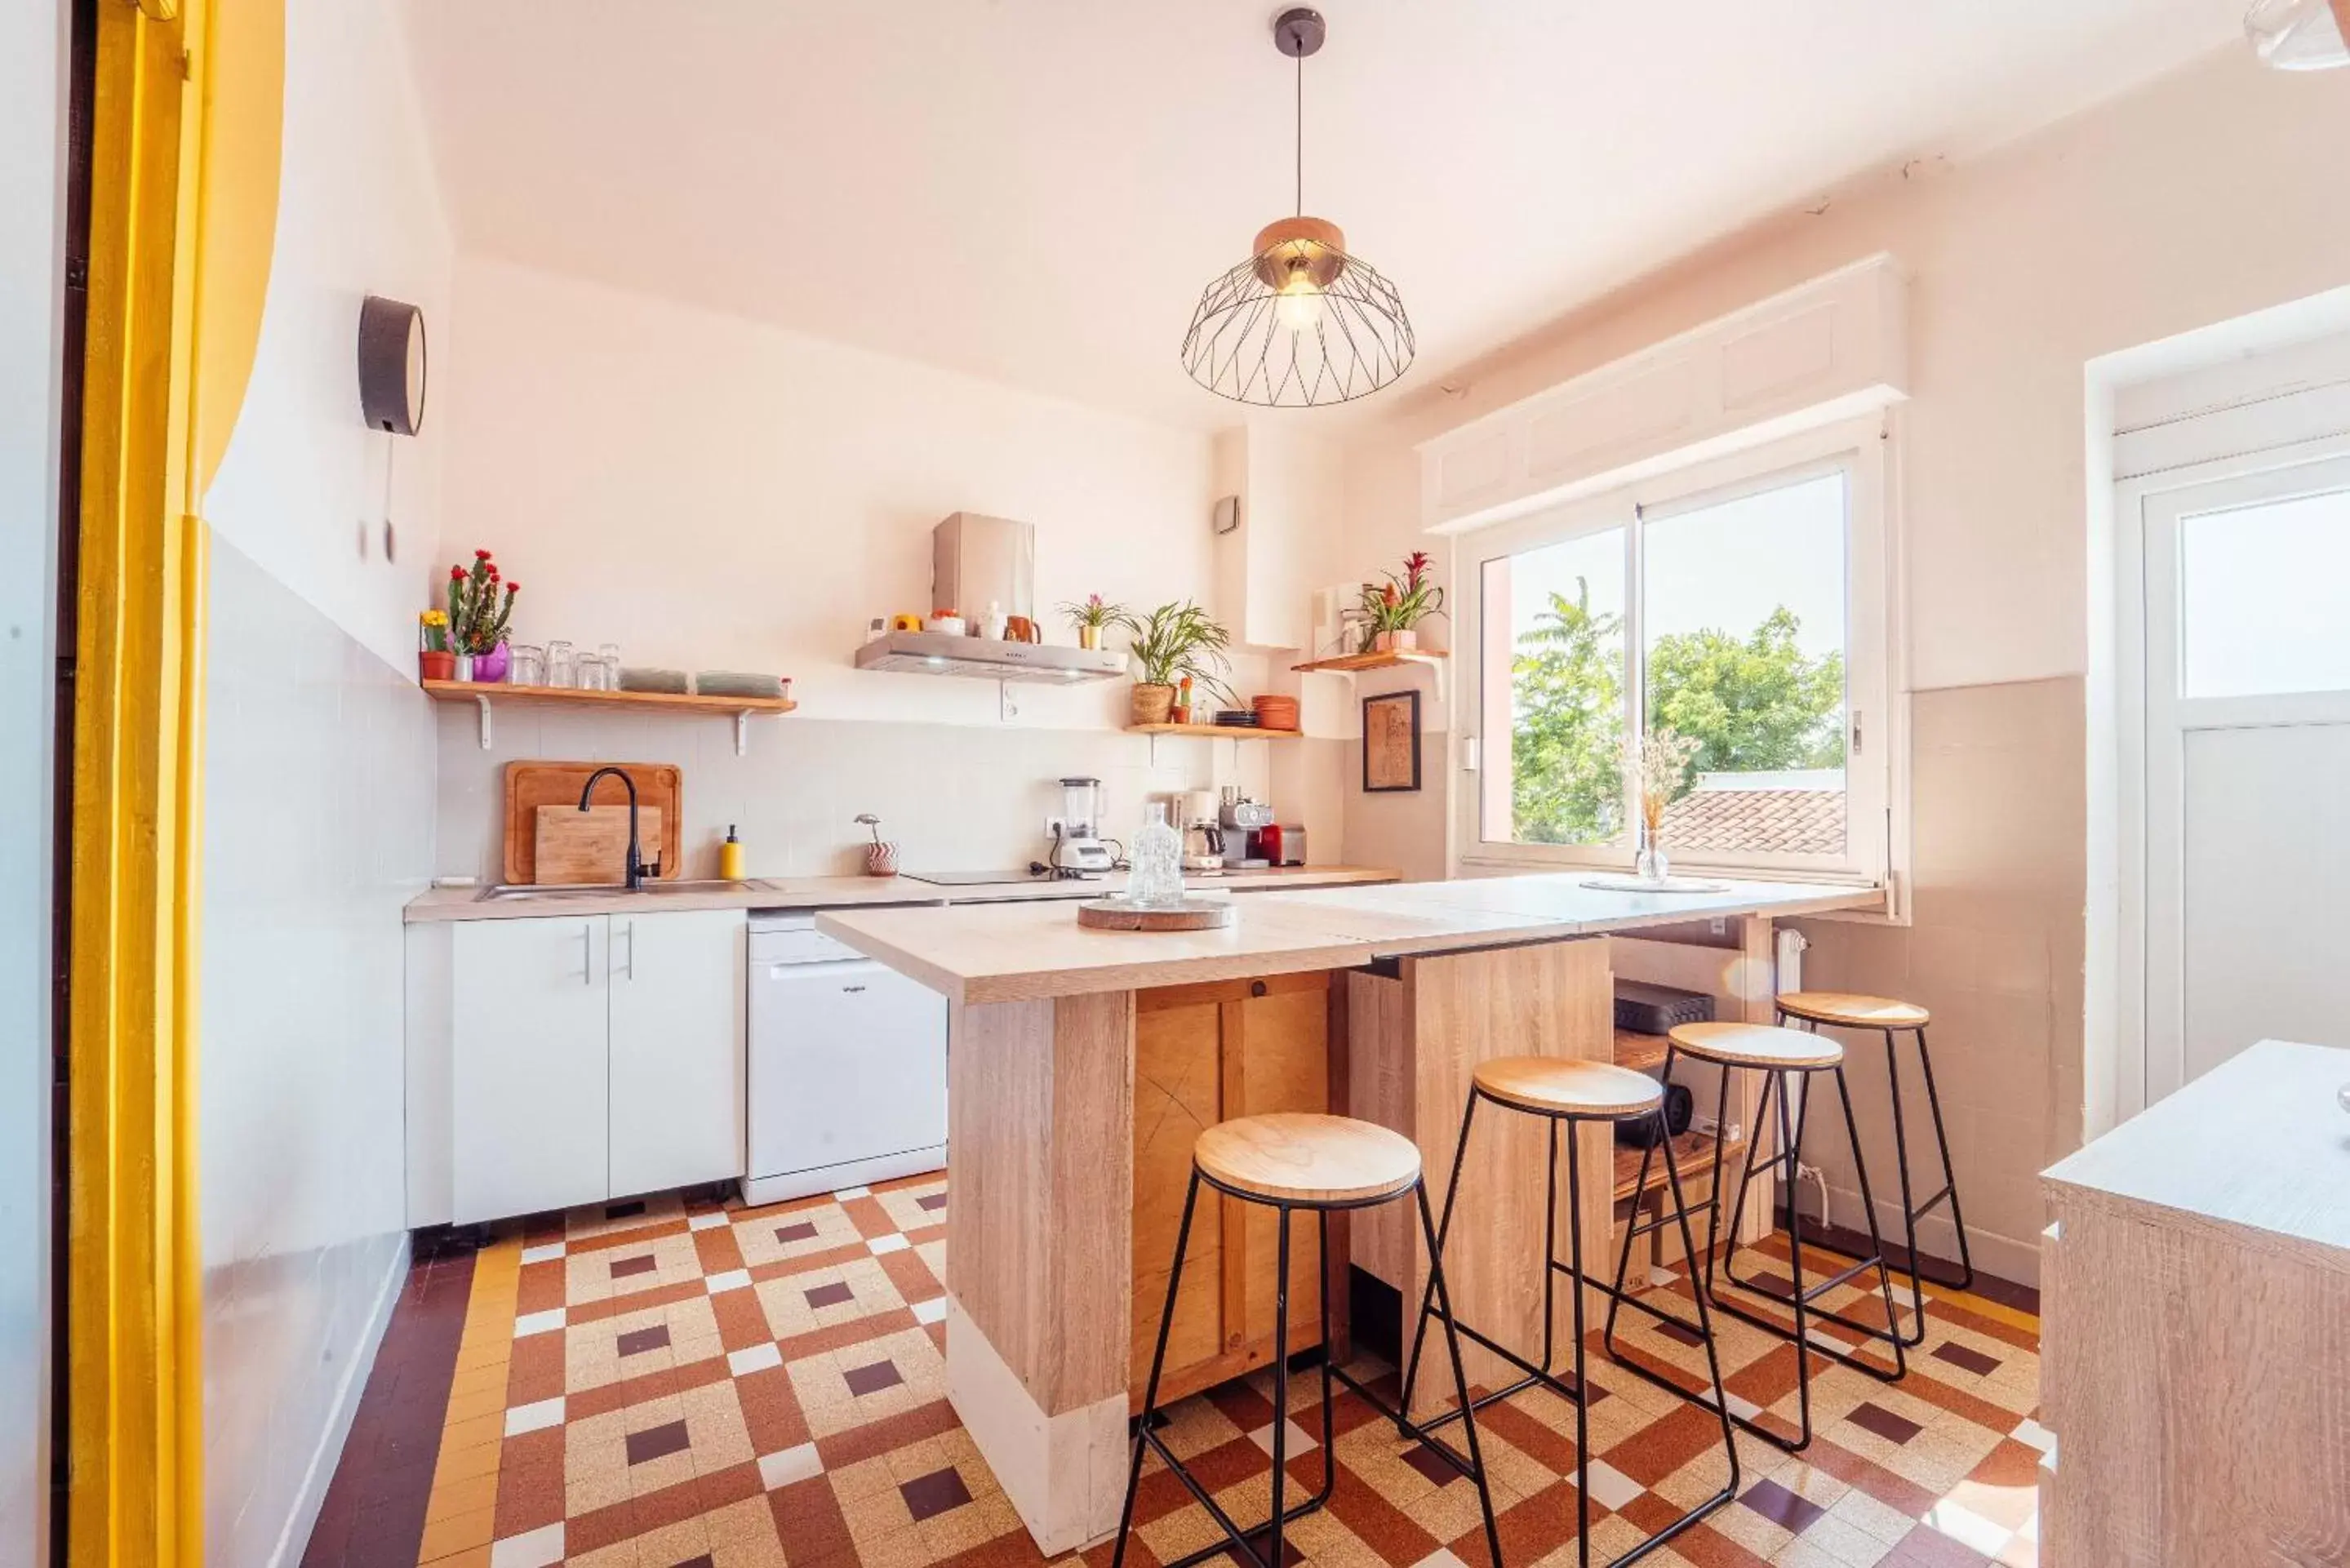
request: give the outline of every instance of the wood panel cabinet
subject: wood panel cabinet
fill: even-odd
[[[1311,973],[1138,992],[1135,1021],[1133,1277],[1130,1402],[1139,1409],[1157,1340],[1196,1138],[1211,1124],[1242,1115],[1330,1109],[1330,975]],[[1273,1354],[1277,1290],[1277,1217],[1270,1208],[1232,1200],[1203,1189],[1184,1264],[1160,1398],[1179,1397],[1268,1363]],[[1318,1286],[1322,1260],[1313,1217],[1303,1214],[1293,1224],[1290,1288],[1292,1352],[1322,1342]]]

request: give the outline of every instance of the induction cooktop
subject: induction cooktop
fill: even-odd
[[[899,874],[906,879],[934,885],[958,887],[1015,885],[1049,881],[1097,879],[1100,874],[1047,867],[1039,863],[1033,863],[1028,868],[967,871],[906,871]]]

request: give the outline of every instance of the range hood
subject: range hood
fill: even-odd
[[[1056,684],[1115,679],[1127,673],[1128,660],[1122,652],[927,632],[898,631],[878,636],[858,649],[854,663],[860,669]],[[974,625],[993,607],[1006,617],[1037,618],[1034,593],[1035,527],[1025,523],[959,511],[943,520],[933,530],[933,573],[929,607],[957,611]]]
[[[930,632],[893,632],[875,639],[858,649],[855,664],[861,669],[1060,684],[1113,679],[1126,674],[1128,662],[1124,652],[981,639]]]

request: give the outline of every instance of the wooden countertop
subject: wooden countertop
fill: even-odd
[[[1053,881],[985,886],[946,886],[904,877],[839,877],[750,879],[740,882],[697,885],[686,891],[629,894],[621,889],[567,892],[559,890],[484,900],[480,888],[433,888],[410,901],[403,913],[408,923],[730,909],[801,910],[847,906],[1053,902],[1100,897],[1124,888],[1126,876],[1118,872],[1092,882]],[[1400,874],[1393,869],[1340,866],[1315,866],[1228,873],[1193,884],[1202,890],[1307,889],[1397,881]]]
[[[2050,1197],[2061,1203],[2069,1195],[2145,1204],[2261,1235],[2272,1247],[2322,1255],[2334,1267],[2350,1267],[2350,1119],[2336,1096],[2350,1078],[2350,1049],[2263,1040],[2043,1172]]]
[[[1116,932],[1079,928],[1072,909],[1031,904],[843,910],[818,915],[817,928],[957,1001],[973,1002],[1033,999],[1357,966],[1379,957],[1460,950],[1625,931],[1719,916],[1794,915],[1879,906],[1881,890],[1816,884],[1736,882],[1713,894],[1642,894],[1585,888],[1584,872],[1263,893],[1248,898],[1235,925],[1216,931]]]

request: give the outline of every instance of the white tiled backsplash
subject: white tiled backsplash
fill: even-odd
[[[874,812],[909,869],[988,869],[1021,866],[1044,856],[1045,817],[1062,813],[1061,776],[1087,774],[1103,780],[1107,833],[1130,838],[1146,797],[1234,782],[1260,799],[1271,794],[1284,822],[1306,824],[1315,860],[1337,860],[1340,770],[1350,745],[1343,741],[1232,741],[1186,737],[1151,739],[1117,732],[762,718],[752,721],[747,755],[736,756],[732,718],[594,714],[508,704],[494,710],[492,751],[482,750],[474,708],[445,703],[439,706],[436,875],[498,877],[504,764],[521,759],[672,763],[683,770],[685,877],[715,876],[718,846],[730,823],[738,826],[752,877],[856,875],[868,836],[853,818]]]

